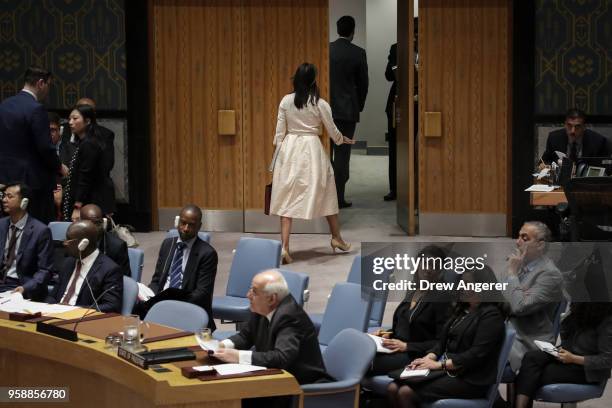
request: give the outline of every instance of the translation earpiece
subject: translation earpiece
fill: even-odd
[[[24,198],[21,200],[20,207],[21,209],[25,211],[27,208],[29,203],[29,199],[28,198]]]
[[[103,230],[106,231],[107,229],[108,224],[108,220],[105,216],[102,220],[102,222]]]
[[[90,242],[86,237],[79,242],[78,247],[79,252],[83,252],[88,246]]]
[[[178,229],[179,226],[180,216],[176,215],[178,216],[175,216],[174,223],[174,228]]]

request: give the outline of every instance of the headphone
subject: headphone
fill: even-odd
[[[85,238],[81,240],[80,240],[77,247],[80,253],[86,250],[90,243],[89,239]]]
[[[178,229],[180,220],[180,216],[178,214],[176,217],[175,215],[174,222],[174,228]]]
[[[27,198],[22,198],[21,202],[20,203],[20,207],[23,211],[27,210],[28,205],[29,203],[29,199]]]
[[[108,224],[108,220],[105,216],[102,220],[102,227],[105,232],[107,229]]]

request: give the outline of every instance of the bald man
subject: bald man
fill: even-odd
[[[227,363],[251,364],[273,368],[284,369],[293,375],[301,385],[328,379],[323,362],[316,331],[311,320],[301,307],[296,303],[289,291],[287,283],[281,273],[276,270],[268,270],[253,276],[251,287],[247,294],[250,303],[251,317],[246,326],[237,334],[221,342],[219,351],[215,352],[215,357]]]
[[[112,260],[98,250],[98,228],[90,221],[79,221],[71,224],[67,231],[66,238],[64,244],[66,252],[69,256],[64,262],[59,272],[59,281],[46,299],[47,303],[59,303],[95,309],[104,312],[121,312],[123,288],[123,278],[121,270]],[[81,248],[79,250],[79,243],[83,243]]]
[[[97,227],[98,233],[98,249],[110,258],[121,268],[123,275],[127,276],[131,276],[129,258],[127,244],[113,233],[105,230],[104,225],[104,219],[101,208],[94,204],[89,204],[82,207],[80,213],[81,220],[86,220],[90,221]]]

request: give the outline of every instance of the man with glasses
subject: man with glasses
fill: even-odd
[[[507,278],[507,289],[504,293],[510,309],[510,321],[516,330],[516,336],[509,359],[511,367],[515,372],[519,368],[523,356],[527,351],[537,349],[534,340],[545,341],[555,343],[556,337],[553,327],[558,304],[563,299],[562,288],[563,280],[560,272],[553,262],[546,256],[547,242],[551,240],[551,233],[549,229],[544,223],[537,221],[524,222],[517,239],[515,251],[508,257]]]
[[[568,158],[574,162],[583,157],[605,157],[610,156],[610,149],[607,141],[605,137],[585,127],[586,117],[585,113],[577,109],[570,109],[566,114],[564,128],[551,132],[548,137],[546,145],[546,149],[541,159],[548,164],[559,159],[557,151],[565,154]]]

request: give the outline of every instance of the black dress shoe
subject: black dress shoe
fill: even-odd
[[[396,199],[396,194],[392,192],[391,192],[384,196],[384,201],[392,201]]]
[[[340,209],[345,208],[351,207],[353,202],[343,201],[339,203],[339,207]]]

